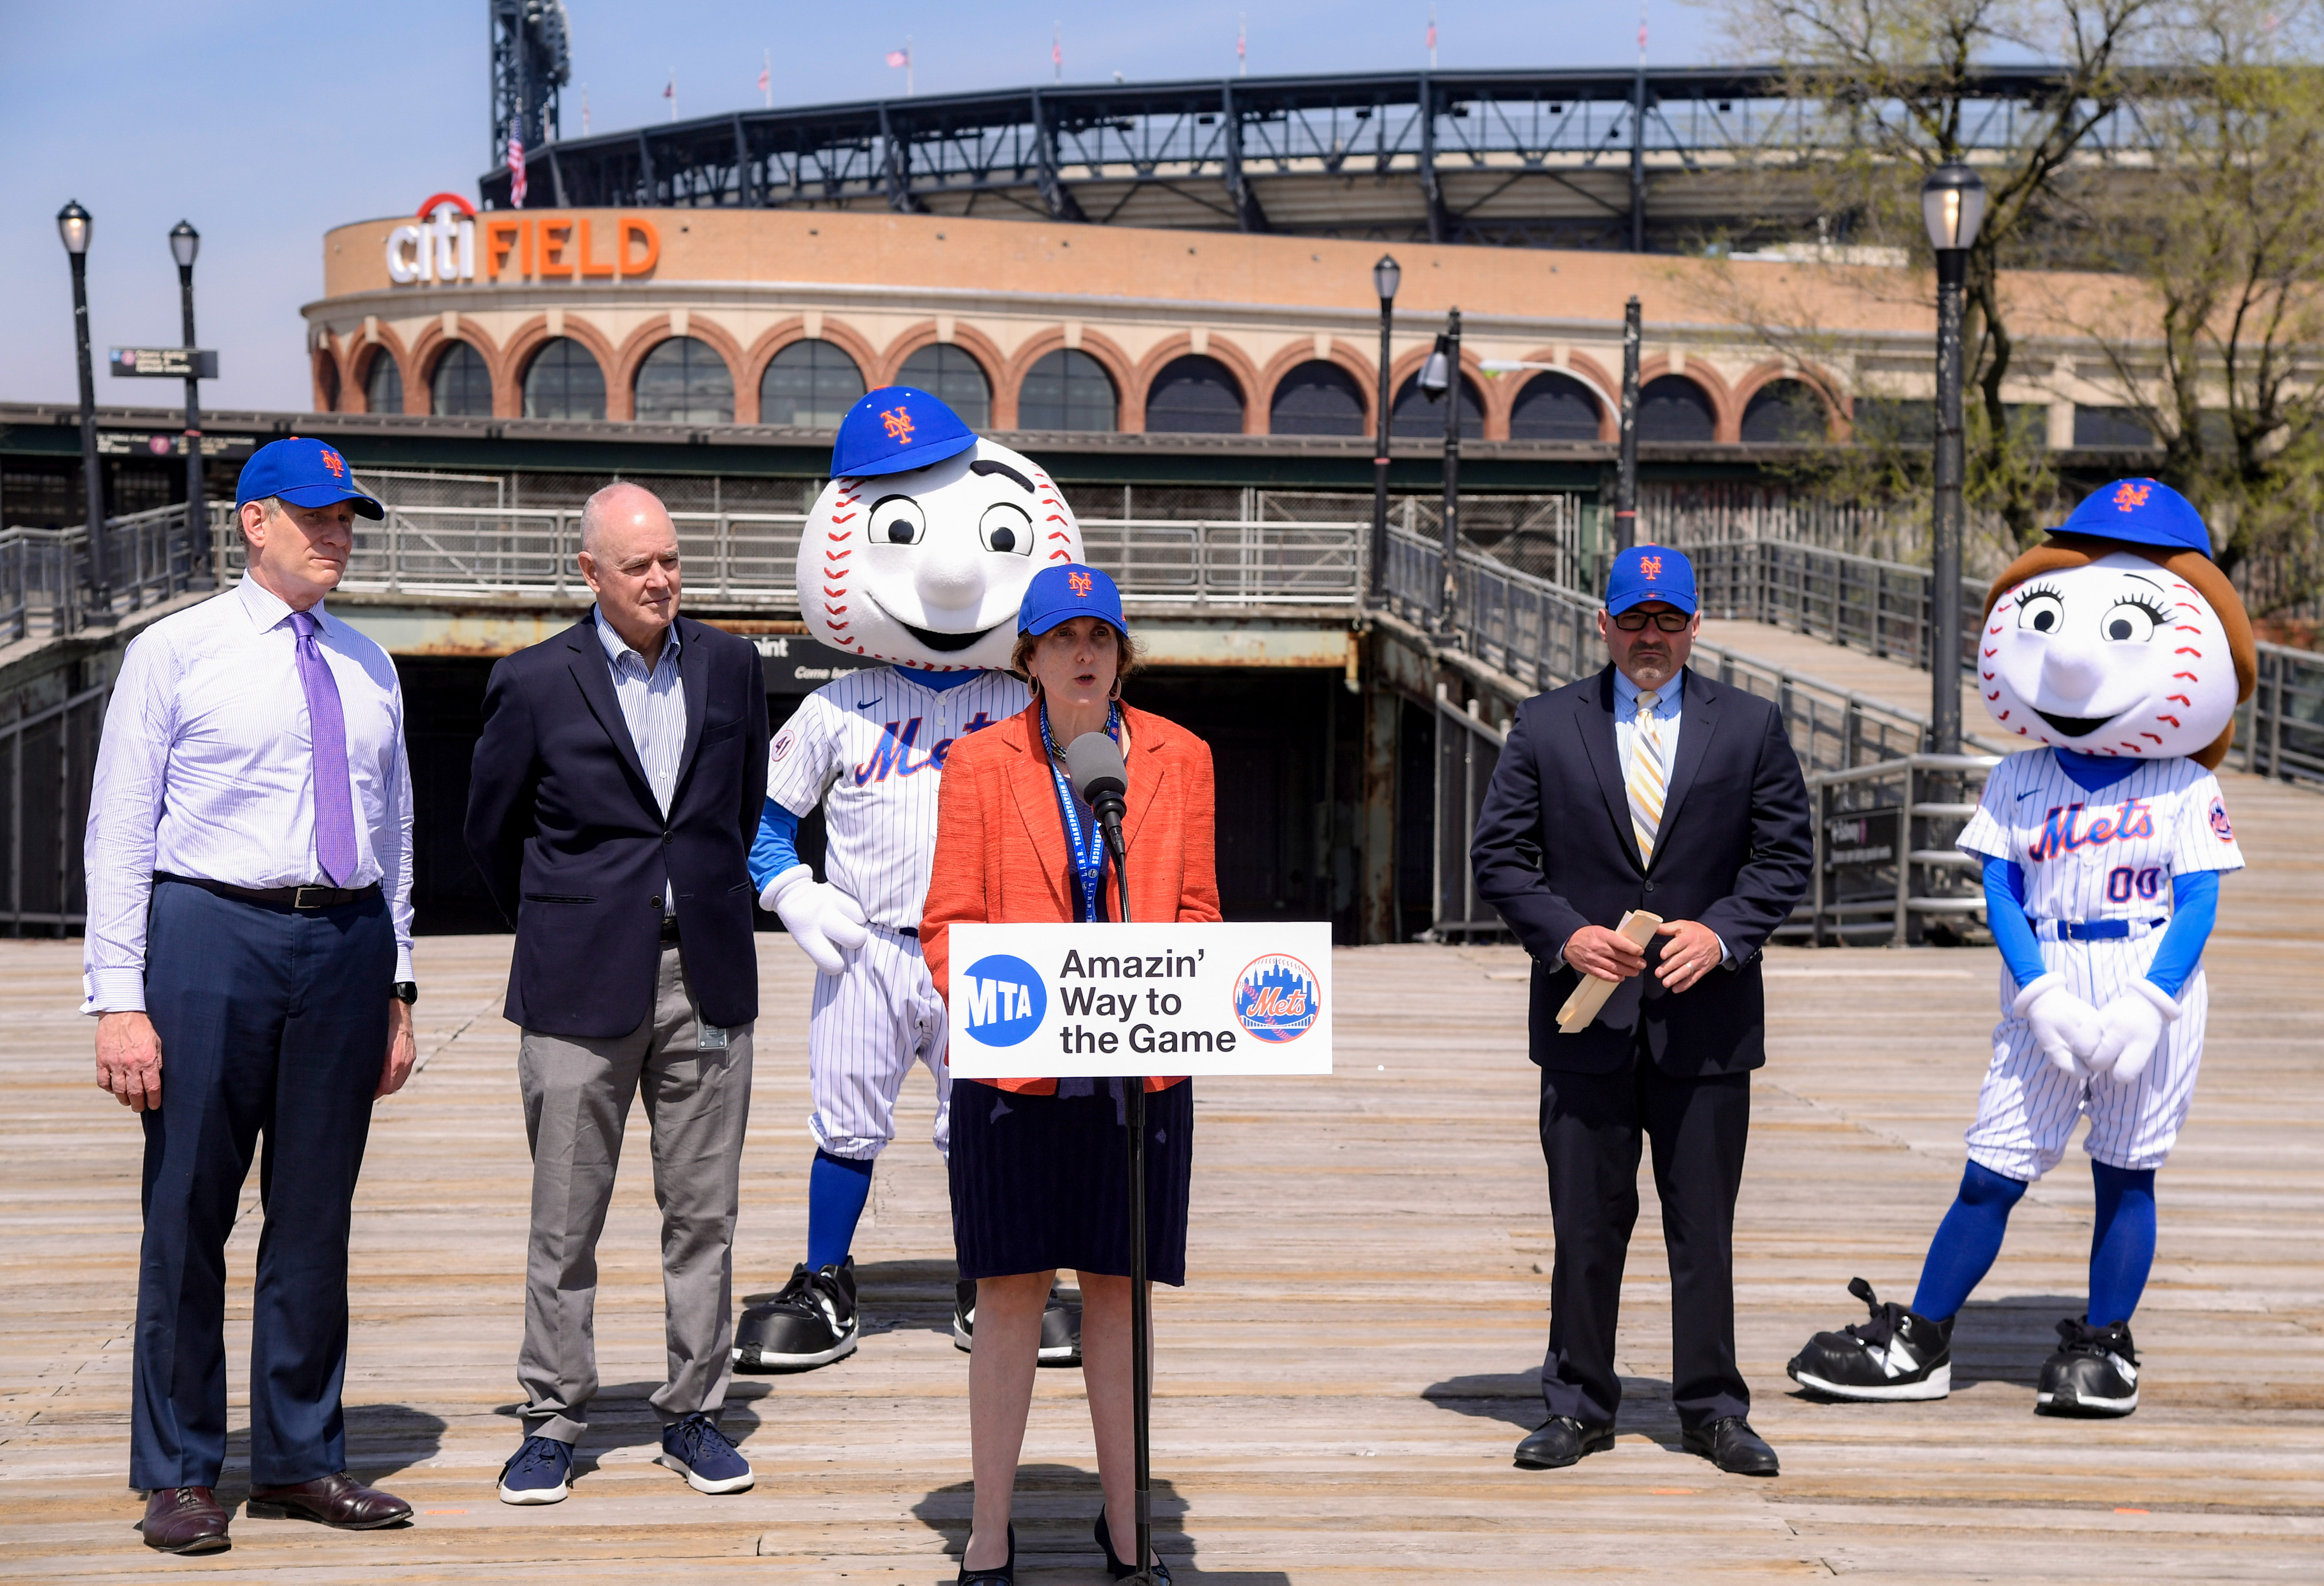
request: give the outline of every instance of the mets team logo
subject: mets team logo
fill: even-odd
[[[1314,975],[1304,962],[1286,955],[1268,954],[1250,961],[1237,977],[1233,1005],[1238,1021],[1255,1039],[1282,1044],[1297,1039],[1313,1026],[1320,1012],[1320,997]]]
[[[2151,494],[2152,485],[2131,481],[2124,481],[2116,487],[2112,498],[2119,512],[2128,513],[2144,505]]]
[[[2229,844],[2235,840],[2232,826],[2221,798],[2216,797],[2211,801],[2209,812],[2209,824],[2219,840]]]
[[[787,728],[774,739],[771,755],[771,763],[780,763],[791,750],[797,740],[796,732]]]
[[[1650,582],[1658,580],[1662,566],[1662,559],[1657,556],[1641,557],[1638,564],[1641,576]]]
[[[1067,571],[1067,581],[1075,597],[1085,598],[1093,593],[1093,582],[1086,573],[1078,571]]]
[[[326,446],[320,450],[320,459],[327,469],[336,478],[344,478],[346,470],[343,459],[340,455]]]
[[[909,443],[915,427],[908,410],[899,406],[894,409],[883,410],[881,416],[887,434],[891,440]]]

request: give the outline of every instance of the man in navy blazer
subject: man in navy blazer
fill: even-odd
[[[1748,1133],[1750,1071],[1765,1063],[1760,948],[1808,888],[1812,855],[1809,806],[1800,765],[1774,704],[1684,669],[1700,623],[1692,568],[1680,552],[1651,546],[1625,550],[1615,560],[1599,626],[1613,659],[1601,672],[1520,706],[1480,813],[1471,856],[1478,887],[1532,955],[1531,1057],[1541,1069],[1540,1134],[1548,1167],[1554,1236],[1551,1334],[1542,1382],[1550,1418],[1517,1447],[1519,1466],[1555,1469],[1611,1444],[1620,1387],[1612,1359],[1621,1276],[1638,1205],[1636,1183],[1642,1137],[1650,1140],[1673,1283],[1673,1397],[1687,1447],[1730,1471],[1774,1476],[1777,1459],[1748,1424],[1748,1392],[1735,1361],[1731,1225]],[[1558,1033],[1557,1016],[1584,973],[1618,983],[1594,1022],[1572,1035]],[[1611,929],[1632,909],[1666,922],[1643,951]]]
[[[678,615],[682,583],[677,533],[659,500],[640,487],[618,483],[596,493],[584,508],[579,569],[598,601],[570,630],[499,662],[489,682],[466,826],[467,846],[518,935],[504,1015],[521,1028],[518,1071],[535,1165],[524,1342],[519,1363],[527,1437],[502,1473],[503,1501],[531,1505],[562,1500],[597,1378],[593,1343],[595,1257],[632,1098],[642,1095],[651,1126],[666,1296],[669,1379],[650,1398],[663,1426],[661,1461],[707,1494],[747,1489],[751,1469],[716,1425],[732,1368],[731,1247],[750,1092],[758,978],[747,854],[764,800],[770,735],[761,664],[752,644]]]

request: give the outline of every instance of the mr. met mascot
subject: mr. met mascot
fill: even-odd
[[[925,968],[918,937],[936,834],[939,779],[948,749],[959,737],[1020,713],[1029,700],[1026,685],[1007,671],[1025,585],[1041,566],[1084,560],[1080,528],[1057,487],[1036,462],[973,433],[944,402],[911,386],[873,390],[850,409],[837,432],[830,480],[806,517],[797,568],[804,619],[823,645],[878,664],[838,677],[809,696],[771,743],[768,799],[749,865],[753,884],[817,969],[808,1028],[813,1139],[807,1256],[776,1299],[747,1310],[736,1326],[735,1361],[744,1368],[800,1370],[852,1354],[860,1332],[852,1244],[878,1154],[891,1141],[897,1094],[916,1062],[930,1068],[939,1098],[933,1140],[941,1153],[948,1141],[947,1015]],[[823,883],[796,852],[799,821],[820,804],[829,836]],[[1045,1356],[1071,1357],[1075,1340],[1062,1311],[1045,1324]],[[955,1312],[955,1336],[966,1346],[973,1299]]]
[[[2041,1368],[2036,1413],[2120,1417],[2136,1409],[2140,1364],[2128,1325],[2153,1263],[2156,1239],[2154,1180],[2188,1115],[2203,1045],[2208,992],[2200,958],[2214,923],[2220,874],[2244,866],[2214,770],[2232,744],[2234,710],[2255,685],[2253,627],[2231,584],[2211,560],[2208,529],[2184,497],[2153,479],[2127,479],[2102,488],[1992,585],[1978,646],[1980,689],[2001,731],[2024,746],[1995,768],[1958,846],[1981,860],[1989,922],[2002,957],[2001,1013],[1958,1196],[1934,1236],[1912,1306],[1880,1303],[1861,1277],[1849,1286],[1872,1310],[1869,1322],[1814,1336],[1787,1368],[1811,1393],[1849,1400],[1928,1400],[1948,1396],[1954,1317],[1997,1256],[2010,1210],[2031,1183],[2057,1164],[2080,1118],[2087,1115],[2097,1210],[2085,1314],[2059,1322],[2060,1346]]]

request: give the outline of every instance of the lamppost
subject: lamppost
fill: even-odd
[[[1389,373],[1393,301],[1400,283],[1400,267],[1391,255],[1384,255],[1374,266],[1373,280],[1380,306],[1379,346],[1376,416],[1375,491],[1371,535],[1368,604],[1376,608],[1385,603],[1388,543],[1387,518],[1389,468],[1390,403]]]
[[[1931,617],[1932,752],[1947,755],[1960,753],[1961,735],[1960,639],[1961,622],[1961,545],[1963,531],[1963,329],[1967,259],[1985,217],[1987,191],[1978,174],[1964,163],[1949,162],[1930,173],[1922,187],[1924,220],[1935,255],[1938,289],[1937,389]]]
[[[187,447],[187,523],[193,572],[198,572],[211,564],[211,549],[204,495],[204,464],[200,426],[197,346],[193,289],[193,266],[199,249],[199,235],[189,222],[182,219],[169,233],[171,247],[180,273],[184,346],[188,350],[189,368],[185,383],[184,435]]]
[[[69,258],[74,300],[91,602],[96,610],[109,610],[110,600],[104,535],[103,490],[97,444],[87,292],[85,255],[90,240],[91,216],[75,200],[69,201],[57,215],[58,228]]]
[[[1637,464],[1637,412],[1638,407],[1642,321],[1639,300],[1634,295],[1627,301],[1623,340],[1623,367],[1619,413],[1616,510],[1614,515],[1614,550],[1618,552],[1636,544]]]
[[[1460,311],[1456,307],[1448,311],[1447,328],[1438,338],[1416,382],[1427,400],[1446,402],[1443,470],[1442,582],[1435,629],[1440,639],[1449,643],[1453,638],[1457,602],[1458,500],[1461,421],[1460,388]]]

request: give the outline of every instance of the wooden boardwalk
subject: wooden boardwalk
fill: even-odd
[[[1955,1396],[1934,1405],[1829,1406],[1794,1397],[1781,1366],[1810,1331],[1853,1319],[1849,1275],[1908,1298],[1926,1238],[1950,1195],[1993,1013],[1989,951],[1784,951],[1770,964],[1773,1062],[1761,1077],[1739,1226],[1740,1345],[1760,1426],[1784,1459],[1780,1479],[1732,1479],[1681,1452],[1667,1396],[1667,1306],[1650,1188],[1625,1297],[1625,1415],[1617,1448],[1562,1473],[1514,1470],[1508,1451],[1536,1419],[1550,1248],[1518,956],[1508,949],[1368,948],[1340,956],[1340,1071],[1330,1080],[1202,1083],[1190,1286],[1162,1294],[1156,1448],[1164,1549],[1183,1581],[1297,1582],[1886,1577],[1902,1581],[2324,1580],[2324,859],[2316,796],[2236,777],[2228,793],[2254,870],[2227,883],[2212,953],[2212,1045],[2193,1121],[2161,1183],[2162,1252],[2138,1323],[2145,1407],[2120,1424],[2037,1420],[2030,1394],[2055,1318],[2080,1308],[2091,1195],[2080,1154],[2025,1198],[2002,1261],[1960,1322]],[[605,1384],[574,1498],[551,1509],[501,1507],[492,1479],[512,1446],[527,1176],[510,1031],[497,1013],[506,940],[429,938],[420,944],[424,1071],[378,1115],[357,1211],[348,1416],[355,1468],[415,1501],[415,1528],[359,1536],[237,1518],[231,1554],[165,1562],[137,1545],[124,1480],[139,1155],[135,1124],[89,1083],[90,1025],[76,1016],[78,943],[0,943],[0,1105],[12,1123],[0,1166],[0,1577],[78,1581],[193,1574],[267,1581],[739,1579],[946,1582],[969,1512],[964,1359],[949,1343],[949,1233],[921,1077],[859,1241],[871,1333],[854,1359],[804,1377],[739,1378],[727,1417],[761,1478],[749,1495],[706,1499],[657,1466],[647,1394],[662,1371],[653,1210],[641,1132],[607,1231],[598,1334]],[[739,1244],[747,1290],[772,1288],[802,1248],[806,1166],[802,959],[775,937],[761,941],[767,1000]],[[1027,1581],[1102,1581],[1088,1527],[1098,1503],[1077,1372],[1041,1374],[1019,1500]],[[234,1247],[233,1381],[242,1424],[255,1185]],[[237,1433],[225,1496],[246,1485],[245,1442]]]

